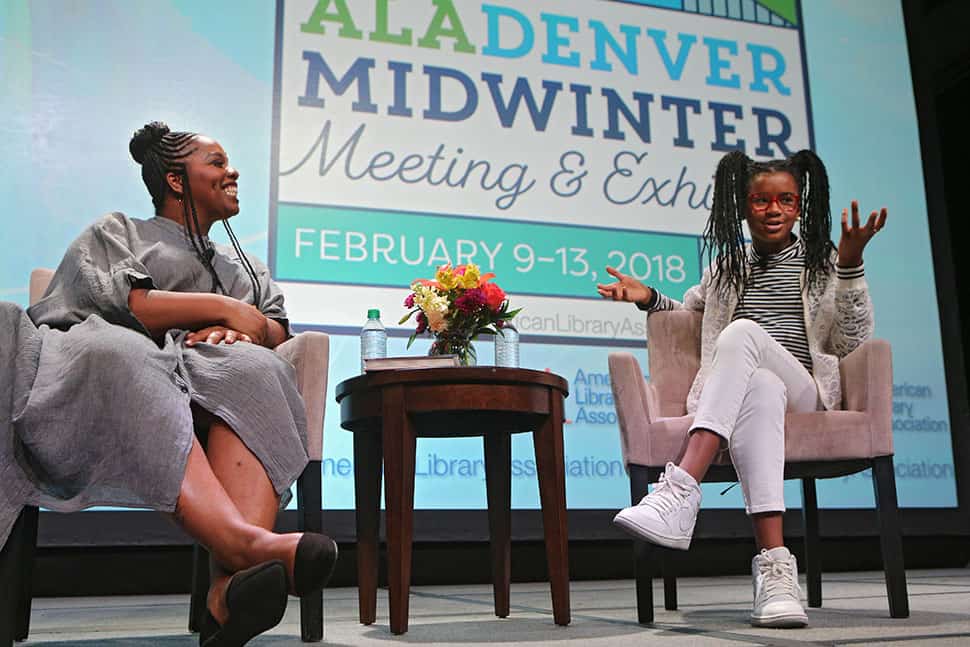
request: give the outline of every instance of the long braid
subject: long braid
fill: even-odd
[[[210,242],[202,237],[196,207],[192,196],[190,183],[187,175],[183,168],[182,174],[185,197],[183,201],[183,213],[187,215],[191,211],[191,219],[185,218],[187,229],[191,230],[191,234],[196,251],[212,279],[211,292],[220,291],[224,294],[228,294],[217,273],[212,263],[215,251]]]
[[[748,269],[742,225],[748,212],[747,196],[751,180],[757,175],[765,173],[785,172],[794,176],[800,192],[801,222],[799,230],[806,248],[805,265],[808,280],[806,287],[815,285],[832,271],[832,252],[836,249],[831,240],[831,221],[828,178],[822,161],[811,150],[801,150],[786,159],[755,162],[739,151],[731,151],[720,160],[715,176],[714,203],[703,236],[703,246],[713,270],[718,291],[732,291],[742,299]]]
[[[714,197],[712,211],[703,235],[703,249],[707,255],[708,263],[713,265],[718,291],[732,290],[740,296],[743,289],[746,272],[746,260],[744,234],[742,229],[748,182],[747,168],[750,161],[742,152],[734,151],[724,156],[719,163],[715,176]]]
[[[821,277],[829,274],[832,270],[832,253],[836,249],[831,239],[831,219],[828,176],[822,161],[811,150],[801,150],[794,154],[790,160],[800,187],[801,199],[801,218],[800,233],[806,245],[806,255],[805,264],[808,275],[808,285],[815,285]]]
[[[242,261],[252,284],[255,303],[258,305],[262,300],[261,288],[255,270],[247,257],[242,250],[241,246],[227,220],[223,220],[223,225],[229,237],[238,256]]]

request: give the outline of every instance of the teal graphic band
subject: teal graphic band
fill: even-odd
[[[652,286],[677,299],[700,278],[697,236],[501,220],[280,203],[278,208],[275,241],[278,280],[381,286],[407,287],[413,279],[433,277],[436,267],[445,264],[477,263],[483,272],[497,272],[503,288],[511,293],[563,297],[596,297],[595,284],[615,281],[605,270],[607,264]]]

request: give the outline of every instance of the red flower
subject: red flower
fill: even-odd
[[[455,302],[456,307],[463,312],[468,313],[474,312],[487,302],[483,290],[476,288],[466,290],[462,296],[458,297]]]
[[[500,287],[493,283],[485,283],[480,289],[484,294],[484,299],[490,310],[494,311],[498,311],[502,304],[505,300],[507,295]]]
[[[407,308],[413,308],[415,303],[415,293],[410,293],[404,301],[404,306]]]
[[[418,312],[416,316],[416,334],[424,333],[428,326],[428,321],[426,315],[422,312]]]

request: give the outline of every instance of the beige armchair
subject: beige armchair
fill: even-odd
[[[298,387],[306,407],[309,463],[297,482],[298,517],[300,531],[322,532],[322,501],[321,470],[324,415],[325,411],[329,355],[329,336],[323,333],[307,331],[299,334],[279,345],[275,350],[293,364],[296,370]],[[16,640],[26,640],[29,630],[32,567],[37,535],[38,509],[29,505],[24,509],[0,555],[0,579],[17,579],[0,583],[0,590],[14,593],[0,607],[0,647],[10,645],[10,636]],[[189,629],[197,632],[205,612],[206,592],[208,588],[208,558],[205,550],[196,544],[195,549]],[[323,609],[322,592],[301,598],[301,633],[303,641],[320,641],[323,635]],[[30,276],[30,304],[34,303],[42,297],[54,273],[51,269],[35,269]]]
[[[890,613],[893,618],[908,617],[909,613],[892,457],[892,370],[890,345],[884,340],[869,340],[840,361],[844,410],[786,415],[785,477],[802,479],[804,530],[809,607],[822,606],[817,500],[814,479],[843,476],[872,468]],[[609,356],[610,375],[620,430],[623,458],[630,477],[632,503],[637,503],[647,492],[648,483],[657,481],[668,461],[678,462],[686,446],[687,432],[694,417],[686,413],[687,394],[700,365],[701,314],[687,309],[650,314],[647,321],[650,382],[646,381],[637,360],[630,353],[614,353]],[[635,571],[639,623],[653,622],[650,556],[661,555],[665,549],[656,550],[645,542],[636,541],[635,546]],[[737,479],[726,450],[719,454],[704,480],[708,482],[729,482]],[[665,608],[677,609],[675,576],[664,559]]]

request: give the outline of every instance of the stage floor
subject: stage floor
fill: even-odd
[[[808,609],[810,627],[799,630],[753,629],[747,622],[751,601],[750,577],[682,578],[679,583],[681,608],[677,611],[663,611],[661,587],[655,587],[656,624],[643,628],[635,622],[633,581],[579,581],[571,584],[572,624],[565,628],[553,625],[548,586],[543,583],[512,584],[511,616],[499,620],[493,613],[490,585],[412,587],[410,605],[410,631],[401,637],[388,633],[385,590],[379,591],[377,624],[364,627],[357,622],[356,588],[327,589],[325,596],[325,645],[449,644],[575,644],[584,647],[645,644],[686,645],[950,645],[970,645],[970,569],[908,571],[911,617],[900,621],[889,618],[882,572],[823,573],[823,609]],[[30,640],[21,645],[134,647],[198,645],[197,638],[185,631],[189,597],[185,595],[81,598],[41,598],[34,601]],[[299,606],[293,597],[282,625],[252,642],[254,646],[299,645]]]

